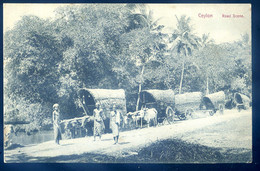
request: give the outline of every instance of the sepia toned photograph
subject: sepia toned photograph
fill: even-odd
[[[252,85],[251,4],[111,4],[39,4],[3,3],[3,79],[4,163],[174,163],[178,164],[189,163],[252,163]]]

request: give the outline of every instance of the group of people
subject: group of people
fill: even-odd
[[[96,105],[96,107],[93,112],[94,124],[93,132],[94,140],[95,142],[96,140],[97,135],[98,136],[100,140],[104,129],[105,129],[104,121],[103,116],[104,118],[104,112],[99,102],[97,102]],[[121,114],[117,108],[116,104],[113,104],[111,108],[110,115],[110,128],[112,131],[114,142],[114,144],[118,144],[119,135],[120,117]],[[59,144],[59,141],[63,138],[61,137],[60,118],[60,113],[59,106],[58,104],[54,104],[53,107],[53,118],[54,138],[56,143]]]

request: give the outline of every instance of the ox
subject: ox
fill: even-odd
[[[157,126],[157,115],[158,113],[156,109],[154,108],[149,108],[151,109],[145,108],[142,110],[141,109],[141,113],[143,111],[144,114],[140,114],[144,116],[143,118],[147,123],[149,128],[151,121],[152,121],[154,126]]]
[[[151,121],[152,121],[154,126],[157,126],[157,113],[158,113],[156,109],[155,108],[147,109],[149,108],[144,108],[140,110],[141,111],[131,112],[127,113],[127,117],[130,123],[132,122],[135,123],[136,128],[138,124],[137,121],[140,120],[141,120],[141,128],[142,126],[142,120],[145,120],[148,125],[149,128]]]
[[[137,112],[131,112],[127,113],[125,118],[124,119],[125,122],[128,126],[129,127],[131,128],[135,126],[133,125],[137,126],[137,120],[141,119],[140,118],[139,111],[135,111]]]

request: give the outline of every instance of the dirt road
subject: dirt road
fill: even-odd
[[[111,134],[107,134],[103,136],[101,141],[93,141],[93,137],[77,138],[79,139],[62,140],[61,145],[57,145],[52,141],[47,142],[35,145],[27,146],[10,150],[5,150],[5,162],[12,162],[21,160],[25,155],[31,159],[26,162],[32,162],[36,161],[40,158],[47,158],[61,156],[80,155],[88,153],[104,155],[116,157],[126,157],[138,154],[139,150],[159,141],[170,139],[179,139],[191,143],[204,145],[210,147],[216,147],[237,149],[240,148],[246,149],[250,151],[252,148],[252,115],[251,110],[238,112],[235,110],[226,110],[223,115],[217,114],[213,116],[198,116],[198,118],[184,121],[176,121],[174,124],[133,130],[120,133],[119,144],[117,145],[113,145],[113,139]]]

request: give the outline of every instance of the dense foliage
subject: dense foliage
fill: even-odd
[[[4,33],[4,101],[5,119],[22,118],[29,120],[30,124],[26,126],[26,131],[38,130],[51,123],[52,104],[56,103],[60,104],[63,119],[82,115],[77,104],[77,90],[82,87],[93,88],[105,88],[112,89],[121,88],[126,90],[128,110],[135,110],[138,91],[142,89],[174,89],[177,93],[181,82],[182,92],[200,91],[205,92],[208,87],[210,93],[224,89],[229,95],[236,91],[238,91],[250,96],[252,84],[251,75],[251,45],[247,34],[241,35],[241,40],[231,43],[215,44],[207,33],[200,38],[192,33],[196,31],[190,26],[190,18],[184,16],[176,17],[178,23],[172,35],[165,34],[162,30],[165,26],[159,24],[158,19],[153,18],[153,13],[143,5],[128,5],[116,4],[112,5],[99,4],[77,5],[62,7],[57,10],[55,20],[46,20],[33,16],[24,16],[13,29]],[[14,110],[19,110],[17,114],[12,114]]]

